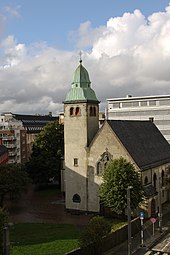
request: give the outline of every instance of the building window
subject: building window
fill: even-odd
[[[102,171],[101,162],[98,162],[97,165],[97,172],[96,170],[97,174],[97,175],[101,175],[102,173]]]
[[[81,202],[81,198],[77,193],[75,194],[74,194],[72,199],[74,203],[80,203]]]
[[[78,158],[74,158],[74,166],[78,166]]]
[[[94,106],[90,106],[90,116],[96,116],[96,107]]]
[[[149,121],[154,122],[154,117],[149,117]]]
[[[116,102],[112,104],[112,106],[110,105],[109,104],[110,108],[110,109],[115,108],[120,108],[120,103],[116,103]]]
[[[152,100],[150,101],[149,102],[149,106],[156,106],[156,100]]]
[[[164,197],[165,196],[164,191],[163,189],[162,191],[162,197]]]
[[[93,109],[91,105],[90,108],[90,116],[93,116]]]
[[[162,186],[166,185],[165,184],[165,174],[164,170],[162,170],[161,177],[162,182]]]
[[[148,183],[148,177],[146,176],[144,180],[144,185],[147,185]]]
[[[155,190],[156,188],[156,184],[157,178],[156,173],[154,173],[153,179],[153,183]]]
[[[107,148],[106,147],[106,151],[102,154],[100,159],[97,163],[96,168],[96,173],[97,175],[102,176],[104,172],[104,171],[106,168],[108,164],[108,163],[112,158],[111,154],[109,153]]]
[[[75,111],[76,116],[80,116],[81,114],[80,108],[78,107],[76,107],[76,113]]]
[[[70,109],[70,116],[73,116],[74,114],[74,108],[72,106]]]
[[[147,101],[141,101],[140,104],[141,107],[147,106]]]

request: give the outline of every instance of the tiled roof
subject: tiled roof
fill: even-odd
[[[40,132],[45,125],[50,122],[54,122],[54,121],[58,120],[58,117],[54,117],[47,115],[44,116],[40,115],[25,115],[13,114],[13,117],[18,120],[22,121],[23,125],[26,129],[28,134],[29,133],[36,133]]]
[[[47,115],[27,115],[13,114],[13,115],[15,119],[27,122],[31,121],[32,122],[46,122],[44,121],[48,122],[46,121],[50,122],[48,121],[54,121],[58,119],[58,117],[54,117]]]
[[[156,126],[150,121],[143,121],[121,120],[109,120],[108,123],[116,135],[134,160],[141,170],[145,170],[154,167],[167,163],[170,163],[170,146],[164,137],[160,132]]]

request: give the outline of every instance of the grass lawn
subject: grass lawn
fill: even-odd
[[[11,251],[10,255],[63,255],[68,252],[79,247],[78,240],[80,233],[80,229],[73,225],[38,223],[22,223],[16,224],[10,228],[10,233]],[[127,223],[117,219],[112,219],[110,222],[112,226],[112,231],[114,231],[122,226]]]
[[[16,224],[11,228],[10,233],[10,240],[12,244],[11,255],[62,255],[69,251],[70,251],[78,247],[78,238],[80,234],[80,230],[76,227],[72,225],[49,224],[43,223],[45,224],[37,223],[24,223],[20,224]]]

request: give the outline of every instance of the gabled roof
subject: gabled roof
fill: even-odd
[[[123,145],[141,170],[145,170],[154,167],[159,166],[166,163],[170,163],[170,146],[164,137],[160,132],[153,122],[149,121],[143,121],[121,120],[111,120],[107,121],[110,126]]]

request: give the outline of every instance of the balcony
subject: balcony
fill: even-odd
[[[4,144],[6,143],[2,144],[8,148],[8,149],[12,148],[10,149],[16,148],[16,145],[14,144]]]
[[[15,141],[16,139],[16,137],[12,136],[2,136],[1,138],[5,141]]]
[[[13,157],[17,155],[16,152],[8,152],[8,156],[11,157]]]

